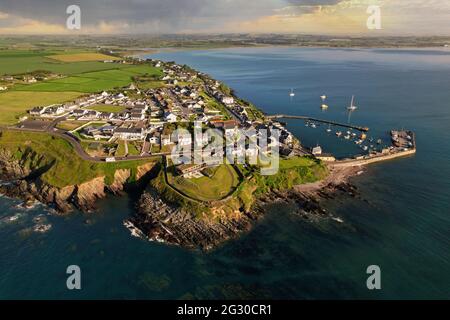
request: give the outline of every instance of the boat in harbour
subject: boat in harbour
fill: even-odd
[[[350,106],[349,106],[346,108],[350,111],[355,111],[357,108],[358,107],[354,105],[354,96],[353,94]]]
[[[292,88],[291,91],[289,94],[290,97],[294,97],[295,95],[294,91]]]

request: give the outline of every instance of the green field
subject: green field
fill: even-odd
[[[7,92],[0,93],[0,124],[11,124],[16,123],[19,117],[25,114],[27,110],[37,106],[71,101],[84,94],[99,92],[127,86],[133,81],[133,77],[138,76],[158,77],[163,74],[160,69],[147,65],[136,65],[108,63],[89,61],[63,62],[48,58],[54,55],[62,55],[71,60],[79,60],[98,57],[97,53],[88,52],[55,50],[0,50],[0,74],[18,74],[41,70],[49,71],[68,76],[63,78],[49,80],[32,84],[16,84]],[[109,112],[109,108],[98,110]]]
[[[115,60],[120,60],[120,58],[99,53],[90,52],[88,53],[77,53],[61,54],[48,56],[48,58],[59,61],[66,62],[71,62],[90,61],[94,61]]]
[[[105,182],[108,184],[112,183],[116,169],[129,169],[135,173],[138,166],[151,162],[147,160],[109,163],[84,161],[75,153],[72,146],[66,141],[60,138],[56,138],[44,133],[31,133],[3,130],[0,135],[0,148],[9,150],[14,156],[14,158],[22,162],[24,166],[36,170],[46,168],[45,172],[41,175],[41,179],[45,182],[56,187],[63,187],[78,184],[89,181],[97,177],[105,176]],[[133,175],[131,179],[135,178]]]
[[[74,130],[83,125],[89,122],[87,121],[72,121],[68,120],[66,121],[62,121],[58,123],[56,127],[60,129],[70,131]]]
[[[140,155],[141,152],[139,151],[141,150],[140,147],[136,145],[136,142],[130,141],[132,142],[128,142],[128,151],[129,155]]]
[[[93,105],[95,106],[90,106],[85,108],[85,109],[94,110],[99,112],[103,112],[118,113],[122,112],[127,108],[123,106],[107,105]]]
[[[239,183],[239,179],[238,175],[233,167],[229,165],[222,165],[214,170],[214,174],[210,177],[206,177],[186,179],[173,173],[173,170],[168,170],[168,179],[170,184],[178,190],[190,197],[202,201],[213,201],[222,199],[232,193]]]
[[[124,87],[130,85],[134,76],[150,73],[158,73],[159,69],[146,65],[142,65],[138,66],[128,66],[128,68],[107,70],[101,71],[87,72],[61,79],[51,80],[33,84],[16,85],[13,90],[22,91],[43,91],[50,92],[73,91],[84,93],[93,93],[105,90],[110,90],[116,88]]]
[[[47,70],[57,74],[70,75],[86,72],[105,70],[113,68],[122,69],[128,65],[103,63],[94,61],[65,63],[50,59],[44,56],[35,55],[30,56],[22,55],[17,56],[3,55],[0,52],[0,75],[10,74],[18,74],[30,72],[37,70]]]
[[[28,110],[35,106],[44,105],[48,105],[58,103],[62,103],[67,101],[71,101],[78,97],[81,94],[77,92],[24,92],[11,91],[0,93],[0,125],[11,124],[16,123],[21,115],[25,115],[27,110]]]

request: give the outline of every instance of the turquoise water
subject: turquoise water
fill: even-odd
[[[386,130],[405,127],[417,133],[418,152],[416,156],[375,165],[368,168],[365,174],[354,179],[363,199],[351,199],[343,196],[326,202],[326,206],[345,221],[341,224],[328,220],[308,222],[293,214],[294,210],[287,206],[272,206],[269,213],[250,233],[208,254],[204,254],[147,242],[132,237],[121,223],[133,210],[133,199],[109,197],[99,203],[100,211],[95,214],[85,215],[78,213],[65,217],[54,216],[42,206],[27,210],[17,208],[18,201],[1,197],[0,206],[0,298],[286,298],[290,299],[345,298],[450,298],[450,165],[450,105],[450,52],[442,50],[381,50],[281,48],[246,49],[215,50],[161,53],[152,57],[188,64],[225,82],[236,90],[237,94],[251,101],[268,113],[304,114],[371,127],[370,136],[387,140]],[[327,151],[343,156],[362,152],[355,145],[325,132],[326,127],[310,128],[298,121],[289,121],[289,128],[307,145],[319,144]],[[82,291],[67,291],[65,268],[71,264],[80,265],[82,272]],[[366,289],[366,267],[373,264],[381,267],[382,290],[373,292]],[[28,230],[35,225],[33,218],[43,214],[52,228],[42,235]],[[353,93],[359,109],[349,118],[345,110]],[[320,108],[322,94],[326,94],[329,111],[323,112]],[[20,218],[13,222],[2,219],[20,213]],[[288,94],[293,87],[297,95],[291,100]]]

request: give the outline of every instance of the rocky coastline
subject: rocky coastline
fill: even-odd
[[[157,191],[151,187],[146,187],[154,169],[154,163],[138,167],[134,184],[127,183],[131,175],[131,171],[127,169],[116,170],[112,183],[106,185],[105,177],[101,176],[77,185],[71,185],[59,188],[47,184],[41,178],[42,173],[28,169],[24,165],[5,154],[0,154],[0,194],[13,198],[23,199],[25,206],[33,204],[37,201],[52,207],[60,214],[66,214],[76,208],[84,212],[92,212],[96,210],[96,202],[109,194],[120,195],[130,189],[140,193],[145,189],[137,203],[135,213],[123,223],[134,235],[145,239],[188,248],[206,251],[216,248],[225,242],[236,238],[251,229],[257,221],[265,215],[267,205],[278,203],[284,203],[295,204],[296,214],[305,219],[324,217],[333,218],[332,214],[326,211],[321,204],[321,200],[335,198],[339,193],[354,197],[358,195],[358,191],[352,184],[348,183],[348,178],[359,173],[360,168],[353,168],[337,169],[330,166],[330,172],[326,179],[315,183],[297,186],[290,190],[280,191],[274,190],[259,197],[250,210],[238,209],[232,215],[218,216],[211,218],[199,217],[182,206],[164,201]]]
[[[37,201],[54,208],[60,214],[65,214],[71,212],[76,208],[86,213],[96,211],[96,201],[103,198],[108,194],[121,195],[125,190],[145,185],[154,166],[153,162],[139,167],[138,166],[135,178],[133,183],[128,183],[132,171],[128,169],[122,169],[116,170],[112,184],[106,184],[104,176],[100,176],[80,184],[70,185],[60,188],[55,187],[47,183],[41,178],[42,172],[39,170],[33,170],[28,168],[17,160],[14,159],[8,154],[4,152],[0,154],[0,193],[6,196],[23,200],[24,202],[23,206],[27,207]]]
[[[331,171],[331,176],[339,175],[345,178],[334,181],[330,177],[316,184],[310,184],[307,189],[295,188],[285,191],[273,191],[259,198],[250,211],[246,212],[242,211],[239,215],[218,220],[199,219],[196,215],[174,204],[167,203],[157,194],[156,190],[151,189],[144,192],[137,205],[136,213],[130,219],[126,220],[124,224],[134,235],[148,240],[195,249],[199,249],[203,251],[208,251],[217,247],[229,240],[235,239],[243,233],[247,232],[254,226],[255,222],[265,216],[267,205],[276,203],[291,204],[295,205],[296,210],[294,213],[307,220],[318,218],[331,218],[341,223],[340,219],[335,217],[320,204],[323,199],[332,199],[338,196],[345,195],[349,197],[357,197],[359,193],[356,187],[348,182],[348,178],[356,174],[360,169],[351,168],[345,170]]]

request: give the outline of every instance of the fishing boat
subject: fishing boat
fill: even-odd
[[[355,111],[357,108],[358,107],[354,105],[354,96],[353,94],[350,106],[349,106],[346,108],[350,111]]]

